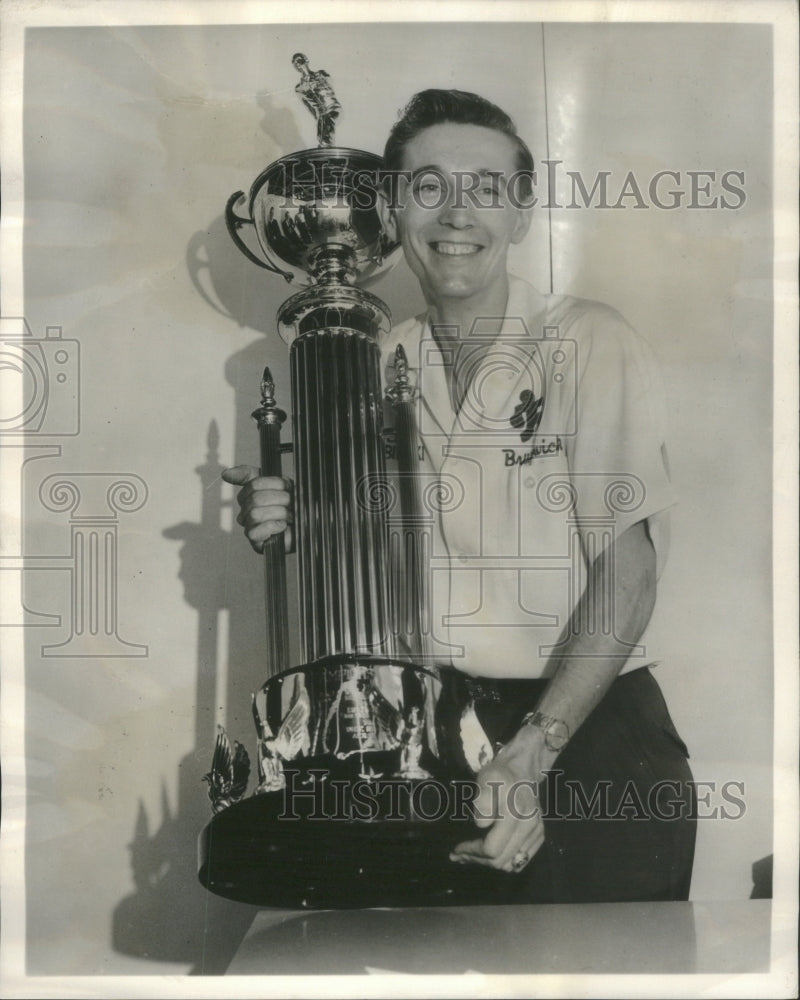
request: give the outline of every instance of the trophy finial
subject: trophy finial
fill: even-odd
[[[297,52],[292,56],[292,64],[301,75],[301,79],[295,88],[304,104],[314,117],[317,123],[317,145],[322,148],[334,146],[335,123],[342,108],[331,85],[329,74],[324,70],[314,71],[310,69],[308,58],[304,53]]]
[[[282,424],[286,418],[286,413],[277,406],[275,398],[275,384],[269,367],[265,367],[263,373],[260,386],[261,404],[252,414],[253,418],[258,422],[259,427],[264,427],[273,424]]]
[[[274,394],[275,392],[275,385],[269,367],[265,367],[262,377],[261,386],[261,400],[264,407],[274,406],[275,402]]]
[[[398,344],[395,351],[394,367],[395,373],[395,379],[391,387],[387,389],[386,395],[393,403],[398,404],[411,402],[415,396],[415,392],[408,374],[409,368],[407,357],[402,344]]]

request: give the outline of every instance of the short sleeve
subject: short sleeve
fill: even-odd
[[[591,563],[613,539],[644,518],[656,551],[659,575],[666,560],[669,544],[669,510],[676,501],[670,480],[665,437],[665,406],[663,389],[655,358],[648,344],[614,310],[597,305],[579,320],[575,327],[576,355],[572,425],[575,433],[567,439],[566,448],[578,524],[586,557]]]

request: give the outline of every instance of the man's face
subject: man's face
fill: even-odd
[[[408,143],[404,150],[402,169],[411,173],[411,181],[399,184],[398,209],[391,210],[381,201],[381,217],[390,237],[400,240],[407,260],[430,304],[443,304],[449,300],[478,300],[488,292],[505,288],[508,246],[522,241],[530,225],[530,213],[509,203],[506,188],[509,179],[517,170],[514,142],[502,132],[480,126],[445,123],[427,128]]]

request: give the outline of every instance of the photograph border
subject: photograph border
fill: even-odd
[[[792,2],[664,2],[594,3],[513,2],[483,3],[350,0],[336,4],[298,0],[289,11],[283,3],[212,0],[97,0],[85,2],[5,0],[0,11],[0,66],[3,215],[0,231],[0,262],[3,277],[2,316],[24,315],[21,252],[24,198],[22,139],[24,31],[29,27],[55,26],[404,21],[581,21],[766,23],[774,25],[774,251],[773,568],[775,675],[774,790],[775,853],[770,972],[744,975],[627,976],[424,976],[270,977],[267,985],[259,977],[93,976],[28,976],[25,971],[25,730],[25,694],[22,629],[5,629],[0,636],[3,654],[1,751],[4,771],[0,876],[3,921],[0,933],[0,995],[11,997],[80,996],[239,997],[372,996],[647,996],[791,997],[797,988],[798,834],[798,697],[797,611],[798,607],[798,344],[798,231],[797,198],[798,154],[798,12]],[[0,494],[4,542],[18,552],[22,529],[19,483],[4,478]]]

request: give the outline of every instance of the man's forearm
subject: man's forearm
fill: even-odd
[[[562,747],[575,733],[606,693],[628,658],[630,647],[639,640],[652,614],[656,594],[655,553],[643,520],[630,528],[593,564],[586,588],[568,624],[565,641],[551,661],[553,673],[534,711],[539,714],[530,725],[525,725],[501,752],[508,762],[527,777],[537,780],[554,764]],[[548,739],[547,731],[550,720],[556,722]]]

